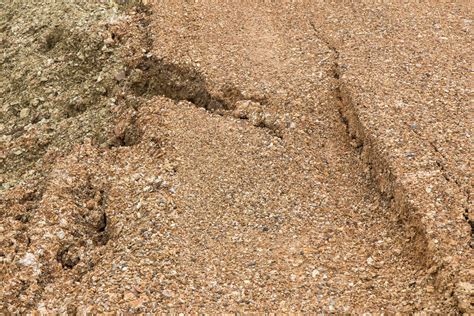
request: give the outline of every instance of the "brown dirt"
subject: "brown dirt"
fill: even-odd
[[[392,5],[270,4],[147,4],[81,2],[57,1],[41,5],[23,2],[0,3],[0,44],[4,52],[0,60],[1,126],[1,186],[0,243],[1,273],[0,310],[6,312],[211,312],[316,312],[320,313],[413,312],[453,314],[473,312],[472,202],[471,133],[468,74],[472,12],[461,4],[446,6],[443,16],[433,7]],[[437,35],[443,37],[439,51],[429,51]]]

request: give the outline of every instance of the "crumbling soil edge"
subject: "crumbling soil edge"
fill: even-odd
[[[383,154],[382,146],[377,143],[377,139],[363,124],[350,92],[345,86],[341,77],[340,54],[336,46],[326,38],[320,34],[315,24],[310,20],[308,20],[318,39],[322,42],[331,50],[332,62],[331,72],[335,82],[333,92],[340,117],[350,138],[358,145],[363,163],[367,165],[370,177],[382,198],[389,202],[390,208],[393,213],[404,226],[411,239],[411,245],[412,255],[420,265],[434,280],[434,285],[438,292],[447,292],[454,296],[459,312],[468,312],[472,306],[469,297],[474,293],[462,293],[458,285],[463,283],[458,277],[467,274],[460,270],[459,265],[446,264],[444,258],[450,255],[439,250],[435,245],[437,241],[430,227],[435,227],[427,217],[423,215],[425,210],[416,206],[410,197],[410,188],[397,181],[397,176],[389,162],[387,155]],[[471,239],[473,238],[474,228],[473,223],[468,216],[468,210],[466,205],[469,201],[469,192],[465,192],[457,181],[454,181],[456,185],[467,197],[467,201],[463,204],[464,218],[471,228]],[[447,176],[442,163],[437,162],[443,176],[449,183],[454,182]],[[441,154],[434,145],[430,143],[437,154]]]
[[[137,96],[147,99],[159,95],[170,99],[177,103],[184,101],[189,103],[196,107],[205,109],[210,114],[217,114],[224,117],[228,116],[243,121],[256,128],[261,128],[272,136],[283,140],[283,133],[285,122],[261,110],[254,113],[249,113],[239,110],[236,105],[240,102],[250,102],[260,106],[268,103],[267,98],[252,96],[244,97],[241,91],[231,85],[227,84],[214,92],[210,88],[204,75],[191,66],[168,61],[164,58],[155,57],[151,52],[153,47],[153,39],[150,32],[144,32],[144,54],[141,58],[130,63],[125,73],[128,83],[128,90]],[[149,17],[151,13],[150,7],[145,6],[140,9],[145,13],[141,15],[139,23],[145,27],[150,25]]]
[[[205,109],[209,114],[217,114],[221,116],[229,116],[247,122],[254,127],[264,129],[271,135],[275,137],[282,138],[282,127],[275,123],[276,119],[269,119],[270,115],[262,112],[256,113],[246,113],[238,111],[235,105],[239,102],[250,102],[254,104],[262,105],[269,101],[264,99],[253,97],[246,99],[238,89],[229,85],[223,87],[219,93],[214,93],[209,89],[207,81],[201,73],[192,67],[182,65],[168,62],[162,58],[144,56],[126,75],[138,74],[130,85],[130,90],[137,96],[148,98],[159,95],[170,99],[177,103],[184,101],[189,103],[196,107]]]

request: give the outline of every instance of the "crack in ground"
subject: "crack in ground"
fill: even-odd
[[[228,84],[221,88],[218,95],[209,90],[206,80],[202,74],[194,68],[165,61],[165,59],[156,57],[149,53],[153,46],[153,40],[150,35],[153,32],[145,32],[145,49],[144,56],[127,70],[124,74],[126,78],[126,87],[136,95],[147,98],[159,95],[164,96],[177,102],[184,101],[188,102],[196,107],[203,108],[209,113],[213,113],[223,116],[230,116],[240,120],[247,121],[254,127],[267,130],[270,135],[282,139],[284,129],[289,127],[291,123],[279,116],[263,112],[262,106],[270,102],[264,97],[246,97],[235,87]],[[148,14],[141,17],[140,22],[144,27],[150,26]],[[118,145],[127,145],[125,135],[114,140]],[[247,106],[249,102],[253,106]]]
[[[340,68],[339,59],[340,55],[338,49],[331,42],[320,35],[314,23],[310,20],[308,20],[318,38],[322,42],[331,50],[333,57],[333,65],[331,69],[332,76],[335,80],[334,95],[337,101],[338,112],[349,136],[356,142],[356,148],[363,149],[364,158],[363,161],[369,166],[369,174],[382,198],[388,200],[391,206],[399,210],[398,218],[408,226],[411,241],[410,244],[413,248],[415,256],[420,259],[423,265],[431,267],[428,271],[432,271],[431,276],[435,278],[435,283],[441,290],[445,281],[442,279],[451,273],[443,269],[443,265],[436,264],[438,254],[429,250],[427,247],[429,244],[429,235],[422,223],[421,216],[403,197],[406,196],[405,188],[396,186],[394,177],[389,168],[389,164],[374,146],[374,140],[370,138],[366,137],[364,129],[360,121],[358,113],[347,92],[342,91],[342,84],[340,80]],[[444,177],[448,182],[453,183],[462,191],[462,187],[458,180],[450,178],[442,161],[436,161],[436,162]],[[469,213],[468,206],[464,203],[464,218],[471,227],[471,241],[470,246],[472,249],[474,242],[474,221],[469,218]],[[446,157],[442,154],[434,143],[428,142],[433,149],[442,159],[446,160]],[[470,202],[470,195],[469,191],[464,191],[466,203]]]
[[[420,249],[420,253],[413,254],[409,253],[414,259],[423,258],[422,262],[430,264],[431,258],[426,252],[426,245],[428,244],[427,235],[425,230],[421,223],[420,215],[411,211],[411,207],[404,202],[403,199],[396,199],[397,189],[394,185],[395,181],[387,162],[383,156],[378,154],[373,145],[374,141],[367,137],[358,115],[357,110],[347,94],[342,91],[342,84],[340,79],[341,71],[339,62],[340,54],[336,46],[318,32],[316,25],[308,19],[309,23],[313,29],[318,39],[330,49],[333,61],[330,73],[334,81],[333,95],[335,99],[338,113],[353,147],[362,157],[362,161],[368,168],[368,175],[370,180],[374,185],[382,200],[386,202],[392,208],[397,211],[399,220],[411,229],[407,232],[411,240],[410,245],[415,249]]]
[[[265,98],[254,98],[256,97],[245,98],[239,90],[229,84],[221,90],[222,96],[218,96],[210,92],[205,79],[198,71],[192,68],[166,62],[165,60],[152,56],[150,57],[144,56],[140,62],[128,74],[132,79],[129,87],[135,95],[148,97],[157,95],[161,95],[171,99],[177,102],[185,101],[191,103],[196,107],[203,108],[210,113],[214,113],[224,116],[231,116],[237,119],[247,121],[255,127],[265,129],[272,135],[281,139],[283,135],[282,131],[283,127],[278,117],[262,112],[262,105],[268,102]],[[245,106],[246,103],[252,103],[251,107]],[[249,108],[253,108],[251,112],[247,111]]]
[[[464,188],[462,184],[447,170],[445,164],[441,161],[448,161],[447,157],[441,152],[436,144],[431,141],[426,139],[422,137],[417,130],[413,128],[407,123],[405,123],[413,134],[421,140],[427,142],[430,146],[441,159],[436,159],[435,163],[440,170],[443,177],[446,181],[455,185],[458,189],[465,197],[462,202],[464,211],[463,216],[464,218],[470,226],[471,230],[471,240],[469,244],[470,248],[474,248],[474,219],[471,219],[469,215],[470,193],[467,188]]]
[[[315,24],[310,19],[308,21],[316,35],[319,40],[324,43],[325,46],[329,48],[333,57],[331,58],[333,59],[331,68],[330,72],[331,76],[334,80],[334,85],[333,92],[334,96],[337,100],[338,105],[337,109],[341,120],[344,125],[348,135],[351,140],[351,144],[359,153],[362,151],[364,144],[363,142],[351,129],[348,118],[344,112],[343,109],[345,103],[344,102],[341,90],[340,74],[341,74],[339,62],[340,53],[334,44],[320,34]]]

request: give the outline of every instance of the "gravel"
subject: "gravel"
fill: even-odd
[[[470,40],[470,11],[457,4],[444,4],[442,16],[433,7],[414,4],[328,4],[160,4],[137,5],[122,1],[105,3],[54,1],[41,6],[20,1],[0,4],[0,45],[5,49],[0,61],[1,150],[0,249],[1,268],[0,311],[77,313],[122,312],[220,313],[224,312],[405,313],[418,312],[448,314],[472,312],[472,245],[470,189],[472,185],[470,129],[466,65]]]

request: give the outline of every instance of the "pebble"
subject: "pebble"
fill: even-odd
[[[124,295],[124,300],[129,301],[133,300],[134,298],[135,300],[135,295],[131,292],[129,292]]]
[[[168,298],[174,297],[173,296],[173,292],[169,290],[166,289],[162,291],[163,296],[167,297]]]
[[[34,254],[27,252],[23,258],[19,260],[19,264],[26,266],[32,266],[36,264],[36,258]]]
[[[21,119],[28,117],[30,113],[30,112],[29,108],[23,108],[20,112],[20,118],[23,118]]]

